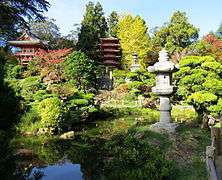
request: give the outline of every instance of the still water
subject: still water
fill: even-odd
[[[45,167],[35,167],[32,169],[30,174],[27,179],[36,179],[37,177],[37,176],[43,180],[59,180],[63,179],[70,180],[76,179],[74,180],[80,180],[84,179],[82,177],[83,175],[81,171],[81,167],[80,164],[74,164],[70,162],[65,162],[63,163],[58,163],[53,165],[49,165]]]

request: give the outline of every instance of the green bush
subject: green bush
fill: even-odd
[[[216,113],[217,111],[212,110],[215,108],[208,108],[211,106],[217,105],[218,101],[221,97],[222,93],[222,78],[221,74],[222,70],[222,64],[216,60],[212,57],[208,56],[188,56],[181,59],[180,62],[180,70],[173,75],[177,81],[178,87],[177,95],[177,99],[185,101],[194,106],[199,115],[201,116],[205,113]]]
[[[191,108],[181,107],[173,106],[172,111],[172,117],[175,122],[179,122],[180,123],[184,122],[188,123],[197,122],[198,115],[196,111],[194,110],[196,109]]]
[[[83,52],[77,51],[74,52],[68,55],[63,64],[64,68],[64,73],[68,80],[73,80],[73,81],[78,89],[86,90],[91,87],[94,87],[96,80],[96,70],[97,68],[94,62],[86,56]]]
[[[58,97],[52,97],[50,98],[44,99],[44,100],[40,102],[37,106],[37,111],[41,119],[41,125],[43,128],[47,127],[47,128],[51,127],[54,128],[58,128],[62,120],[63,112],[63,105],[61,101]]]
[[[106,143],[104,148],[107,153],[107,157],[109,157],[109,160],[105,161],[104,169],[107,179],[127,179],[131,180],[138,179],[150,179],[154,180],[165,179],[169,178],[172,174],[173,167],[171,162],[165,159],[164,154],[160,150],[149,145],[145,140],[136,138],[136,132],[131,131],[127,134],[120,134],[113,137],[110,141]]]
[[[41,82],[41,78],[38,76],[32,76],[21,80],[20,82],[21,90],[21,95],[25,100],[28,104],[29,103],[33,101],[33,95],[39,90],[45,89],[46,88],[44,84],[42,83]]]
[[[113,75],[114,83],[114,87],[116,87],[120,85],[125,83],[125,80],[127,75],[127,71],[123,70],[120,70],[116,69],[114,70],[113,71]]]
[[[41,127],[40,122],[40,117],[36,109],[34,108],[33,108],[28,111],[29,112],[24,113],[20,120],[20,122],[18,126],[17,125],[17,130],[23,132],[29,131],[30,132],[35,132]]]

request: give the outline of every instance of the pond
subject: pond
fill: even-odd
[[[172,164],[164,158],[163,152],[161,152],[159,148],[155,148],[149,145],[146,136],[149,138],[153,137],[160,147],[162,151],[169,146],[166,136],[157,135],[150,132],[146,135],[136,131],[120,133],[111,137],[101,136],[99,129],[91,127],[87,132],[81,131],[81,134],[76,133],[75,138],[73,139],[60,139],[59,136],[40,136],[36,137],[26,136],[28,137],[18,136],[11,141],[11,147],[15,150],[14,154],[16,158],[16,173],[17,179],[40,179],[44,180],[59,179],[91,180],[118,179],[151,179],[161,179],[171,175]]]
[[[115,179],[128,180],[143,180],[150,179],[154,180],[169,179],[184,179],[184,175],[190,179],[198,177],[205,179],[206,175],[205,164],[202,160],[202,155],[200,155],[208,143],[209,137],[198,128],[191,129],[185,126],[178,129],[178,136],[169,138],[166,134],[161,134],[151,131],[147,125],[143,126],[135,125],[131,119],[127,121],[121,119],[112,122],[108,121],[92,123],[89,126],[74,130],[75,134],[73,139],[61,139],[60,136],[51,136],[47,135],[37,136],[18,135],[11,139],[10,144],[11,154],[13,155],[11,159],[4,161],[4,170],[9,175],[14,174],[18,180],[43,179],[47,180],[51,179],[100,180],[111,180]],[[189,148],[198,150],[190,152],[185,159],[194,158],[194,161],[185,161],[183,157]],[[0,179],[9,179],[5,173],[5,178],[1,177]],[[174,152],[179,149],[177,157]],[[197,137],[196,141],[193,137]]]
[[[51,165],[46,166],[42,167],[34,167],[31,171],[27,178],[28,179],[37,179],[41,178],[43,180],[59,180],[63,179],[70,180],[76,179],[74,180],[82,180],[83,175],[81,171],[81,165],[79,164],[75,164],[65,161],[67,162],[62,162]]]

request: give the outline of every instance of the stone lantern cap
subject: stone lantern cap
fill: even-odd
[[[155,63],[153,66],[149,66],[148,69],[149,72],[159,73],[162,72],[169,73],[174,71],[180,68],[179,67],[179,66],[175,64],[174,63],[169,61],[169,59],[167,51],[164,49],[162,49],[159,53],[159,59],[158,57],[159,62]]]

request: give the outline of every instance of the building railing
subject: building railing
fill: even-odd
[[[16,52],[15,55],[19,56],[17,55],[22,56],[23,55],[32,56],[36,53],[32,52]]]

